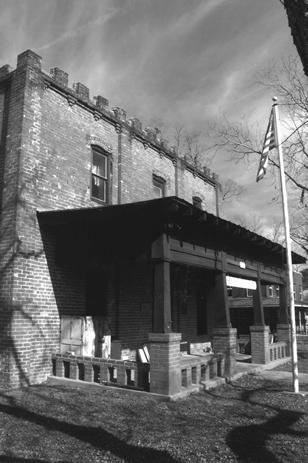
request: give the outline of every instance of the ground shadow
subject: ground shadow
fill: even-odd
[[[286,435],[298,437],[308,437],[308,431],[297,431],[291,428],[306,414],[304,412],[282,409],[280,407],[267,404],[259,401],[254,397],[256,393],[275,393],[283,391],[273,390],[273,384],[269,383],[269,387],[264,387],[253,389],[248,389],[231,383],[230,385],[236,388],[240,393],[239,398],[232,398],[254,406],[261,406],[266,408],[270,411],[276,412],[275,416],[268,419],[260,424],[256,424],[239,426],[229,432],[226,439],[227,444],[237,457],[239,461],[255,463],[265,462],[276,463],[280,463],[281,459],[277,458],[273,452],[267,448],[266,443],[273,435]]]
[[[100,427],[84,426],[60,421],[51,417],[37,414],[24,408],[14,404],[11,399],[12,404],[0,404],[0,412],[4,413],[40,426],[42,426],[51,431],[57,431],[79,440],[105,452],[108,452],[120,458],[129,463],[147,463],[151,462],[168,463],[178,463],[178,460],[174,459],[168,452],[144,447],[140,447],[126,442]],[[18,458],[0,455],[0,461],[15,462],[32,462],[45,463],[45,460],[34,459]],[[66,462],[63,460],[58,460],[62,463]],[[109,459],[113,456],[109,454]]]
[[[295,424],[303,414],[299,412],[287,411],[286,410],[280,412],[274,417],[259,425],[241,426],[238,427],[229,432],[226,441],[230,448],[239,459],[239,461],[252,462],[258,463],[262,462],[281,463],[281,460],[274,455],[266,446],[267,439],[276,434],[281,434],[297,436],[299,437],[308,436],[308,432],[300,432],[292,430],[291,426]]]

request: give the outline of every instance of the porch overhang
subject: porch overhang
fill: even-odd
[[[163,233],[182,242],[186,242],[219,252],[220,251],[237,256],[258,261],[281,268],[286,262],[286,251],[282,246],[231,222],[199,209],[186,201],[177,197],[168,197],[159,199],[125,204],[90,208],[58,210],[52,211],[38,211],[37,215],[41,229],[53,230],[64,254],[78,254],[79,258],[88,256],[103,255],[106,261],[134,257],[148,251],[152,242]],[[293,264],[298,264],[306,262],[305,257],[293,252],[292,257]]]

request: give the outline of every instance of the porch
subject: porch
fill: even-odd
[[[284,252],[282,247],[242,228],[205,212],[178,198],[166,198],[146,202],[88,209],[44,212],[38,213],[39,221],[60,317],[101,318],[94,331],[92,353],[84,356],[82,336],[76,344],[73,332],[65,350],[59,338],[59,351],[53,354],[55,375],[104,384],[115,384],[127,387],[134,387],[169,396],[177,394],[184,388],[194,387],[220,377],[232,377],[235,370],[235,356],[237,348],[236,330],[231,326],[226,281],[226,275],[255,281],[255,352],[260,358],[258,363],[268,363],[277,356],[285,355],[288,349],[281,345],[278,351],[266,345],[266,329],[259,287],[263,281],[285,286],[283,262]],[[181,341],[190,344],[210,344],[211,352],[181,354]],[[148,345],[150,356],[149,366],[142,365],[137,353],[143,345]],[[101,346],[108,341],[111,348],[104,359]],[[112,351],[112,344],[120,346],[116,358]],[[280,342],[288,342],[287,338],[280,338]],[[282,304],[285,314],[287,306]],[[295,261],[301,256],[294,255]]]

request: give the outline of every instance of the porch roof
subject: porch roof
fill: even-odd
[[[286,253],[284,247],[231,222],[199,209],[186,201],[177,197],[164,198],[126,204],[77,209],[69,209],[37,212],[40,225],[54,230],[63,237],[65,236],[71,244],[86,235],[92,243],[100,242],[100,249],[114,253],[116,250],[119,257],[124,250],[143,250],[164,231],[177,239],[235,255],[248,257],[280,266],[286,262]],[[292,257],[293,265],[306,262],[305,257],[293,252]]]

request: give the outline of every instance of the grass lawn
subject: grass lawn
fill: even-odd
[[[257,377],[249,376],[213,391],[198,393],[178,402],[159,402],[149,397],[141,397],[124,391],[75,388],[64,386],[41,385],[0,394],[0,462],[160,462],[164,463],[189,462],[306,462],[308,457],[308,397],[283,393],[276,384],[267,382]]]

